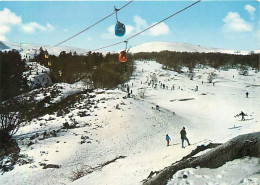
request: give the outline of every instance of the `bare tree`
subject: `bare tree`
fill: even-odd
[[[1,105],[0,120],[0,141],[3,142],[8,142],[12,137],[19,129],[21,125],[22,122],[19,113],[15,112],[10,112],[4,111],[3,107]]]

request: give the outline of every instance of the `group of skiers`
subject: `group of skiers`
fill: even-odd
[[[188,144],[189,146],[190,144],[188,137],[187,139],[187,134],[184,126],[183,128],[180,132],[182,143],[182,148],[185,148],[184,143],[185,139]],[[170,138],[168,134],[166,134],[167,147],[168,146],[169,146],[171,138]]]

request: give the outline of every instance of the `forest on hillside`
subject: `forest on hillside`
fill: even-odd
[[[50,55],[40,47],[40,53],[34,58],[30,61],[36,61],[45,66],[46,67],[50,68],[50,77],[54,83],[64,82],[69,83],[74,83],[78,81],[83,79],[87,80],[93,84],[94,88],[113,88],[120,84],[124,83],[128,81],[133,71],[133,61],[130,56],[127,61],[128,62],[122,63],[118,61],[118,54],[114,54],[108,53],[105,56],[100,53],[96,53],[88,52],[87,55],[78,55],[76,52],[72,53],[61,52],[59,56]]]
[[[133,59],[136,60],[140,59],[149,60],[154,60],[162,64],[167,69],[171,69],[177,72],[181,72],[182,67],[186,67],[189,68],[189,71],[192,72],[194,68],[199,65],[212,67],[216,69],[220,69],[220,68],[225,70],[229,69],[236,68],[240,70],[248,70],[248,66],[259,71],[260,65],[259,54],[254,54],[254,53],[247,55],[228,54],[222,53],[202,53],[194,52],[196,53],[184,52],[162,51],[160,52],[153,52],[149,53],[145,52],[134,54]]]

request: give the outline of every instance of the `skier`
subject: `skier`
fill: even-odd
[[[242,117],[241,121],[245,121],[245,117],[244,119],[245,114],[242,110],[241,113],[239,115],[243,116]]]
[[[189,146],[190,144],[190,143],[186,135],[187,134],[184,126],[183,129],[180,131],[182,143],[182,148],[186,148],[184,146],[184,141],[185,139],[188,143]]]
[[[248,98],[249,93],[247,91],[246,94],[246,98]]]
[[[169,143],[171,139],[167,133],[166,136],[167,146],[169,146]]]

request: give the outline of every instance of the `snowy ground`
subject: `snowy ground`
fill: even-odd
[[[15,169],[2,175],[0,179],[0,184],[57,184],[68,184],[79,185],[83,184],[98,185],[104,184],[113,185],[126,185],[141,184],[143,179],[147,178],[151,171],[158,171],[187,155],[198,145],[213,142],[225,142],[234,137],[241,134],[259,131],[260,109],[260,74],[251,70],[248,76],[239,76],[237,70],[219,71],[209,68],[195,69],[196,75],[192,81],[186,73],[179,74],[175,72],[162,69],[162,66],[154,61],[135,61],[136,71],[128,84],[132,92],[131,98],[127,98],[126,88],[106,91],[98,90],[92,93],[95,106],[85,109],[86,102],[82,101],[74,106],[66,116],[58,117],[54,114],[45,116],[40,120],[34,120],[20,130],[16,135],[21,149],[21,153],[27,155],[35,161],[33,163],[21,166],[15,165]],[[248,173],[251,178],[260,178],[252,175],[254,170],[259,170],[259,166],[253,165],[257,159],[251,158],[233,161],[215,171],[207,172],[204,176],[200,174],[206,170],[200,169],[186,169],[185,173],[194,174],[191,183],[204,182],[206,177],[212,179],[213,185],[216,181],[233,184],[226,176],[232,170],[245,163],[249,164],[245,168],[253,169]],[[60,128],[64,122],[69,122],[73,120],[79,122],[80,127],[59,132],[56,137],[51,137],[44,140],[35,139],[36,143],[28,147],[26,145],[27,140],[20,141],[21,137],[29,137],[31,133]],[[97,170],[73,182],[69,179],[77,169],[92,169],[120,156],[127,156]],[[185,126],[192,145],[185,148],[181,148],[179,131]],[[61,84],[64,88],[64,97],[85,87],[81,84],[73,85]],[[59,169],[42,169],[41,163],[61,165]],[[207,82],[208,72],[216,72],[216,77],[211,84]],[[241,111],[247,112],[246,121],[240,121],[242,117],[233,117]],[[165,136],[168,133],[172,140],[169,147],[166,146]],[[82,117],[77,116],[80,111],[87,111],[91,116]],[[169,184],[179,183],[177,176],[185,172],[177,172],[176,177]],[[148,84],[152,79],[157,81],[157,88]],[[165,85],[165,89],[161,88],[159,81]],[[139,98],[144,91],[145,99]],[[160,107],[160,111],[155,109],[156,104]],[[244,169],[240,169],[237,173],[242,174]],[[219,172],[219,177],[211,174]],[[234,181],[236,173],[231,173]],[[249,91],[249,98],[244,94]],[[203,181],[199,175],[205,177]]]
[[[199,167],[195,169],[191,168],[186,169],[178,171],[168,183],[168,185],[177,185],[175,184],[181,185],[188,184],[192,185],[203,184],[226,184],[235,185],[239,184],[244,185],[258,185],[259,183],[260,160],[257,158],[251,158],[247,157],[245,158],[236,160],[228,162],[223,166],[216,169],[200,168]],[[183,175],[187,175],[189,178],[183,178]]]

